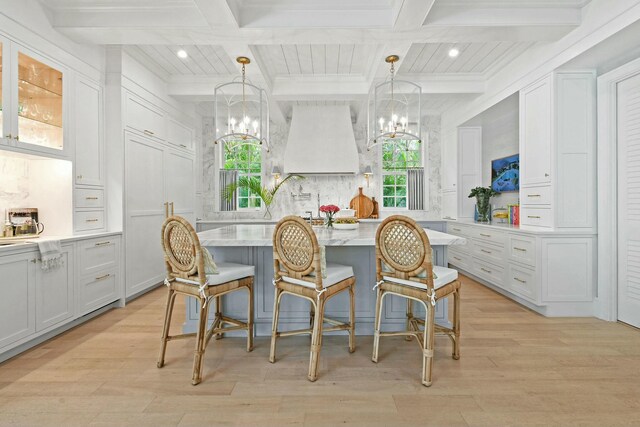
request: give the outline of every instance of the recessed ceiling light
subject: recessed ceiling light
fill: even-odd
[[[452,58],[456,58],[459,54],[459,50],[457,48],[453,48],[449,50],[448,55]]]
[[[182,59],[184,59],[188,57],[188,55],[186,51],[182,49],[177,51],[177,56]]]

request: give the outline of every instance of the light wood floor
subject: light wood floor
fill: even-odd
[[[190,386],[193,340],[169,342],[166,367],[157,370],[156,365],[166,289],[158,289],[120,309],[111,311],[95,319],[0,365],[0,425],[183,426],[219,425],[242,426],[309,426],[342,424],[368,426],[452,425],[457,426],[548,425],[579,426],[640,425],[640,331],[624,325],[583,318],[548,319],[538,315],[463,277],[461,360],[451,360],[449,338],[437,338],[433,386],[427,389],[420,384],[421,354],[416,344],[396,337],[382,338],[379,364],[371,363],[372,337],[357,337],[356,353],[348,354],[346,336],[327,337],[323,342],[320,377],[316,383],[306,381],[310,341],[305,336],[279,340],[279,360],[273,365],[268,362],[269,343],[267,338],[258,338],[253,353],[244,352],[245,340],[233,337],[210,342],[205,359],[205,376],[200,386]],[[184,307],[181,303],[174,317],[176,328],[182,323]]]

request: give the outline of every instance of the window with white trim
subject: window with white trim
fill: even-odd
[[[261,178],[262,150],[261,146],[254,144],[242,144],[235,142],[225,142],[224,147],[223,168],[227,170],[238,170],[238,178],[243,177],[253,178],[261,182]],[[245,188],[238,188],[237,193],[237,204],[236,208],[239,210],[246,209],[256,209],[261,207],[261,201],[260,197],[251,191]]]
[[[393,209],[407,209],[408,203],[407,172],[408,168],[423,167],[422,144],[415,140],[389,140],[382,143],[382,207]]]

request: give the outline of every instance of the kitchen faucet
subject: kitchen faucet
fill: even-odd
[[[318,209],[317,213],[318,218],[321,218],[320,205],[320,194],[318,191],[317,198],[317,203]]]
[[[309,214],[308,215],[309,224],[312,225],[313,216],[313,212],[311,211],[305,211],[305,214]]]

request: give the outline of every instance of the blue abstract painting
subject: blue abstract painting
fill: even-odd
[[[492,169],[491,181],[493,190],[500,192],[519,191],[519,154],[515,154],[515,155],[493,160],[491,165]]]

